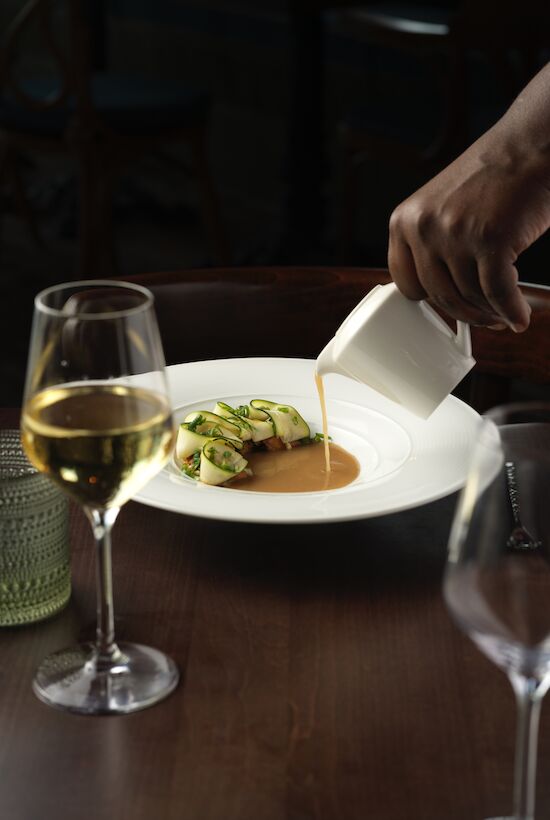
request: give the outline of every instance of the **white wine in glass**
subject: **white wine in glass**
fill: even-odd
[[[451,530],[444,588],[445,601],[456,622],[488,658],[506,672],[515,693],[518,711],[514,787],[514,820],[534,820],[538,722],[542,700],[550,684],[550,405],[528,403],[495,408],[480,423],[466,483],[460,495]]]
[[[82,506],[90,521],[96,545],[97,626],[95,643],[80,645],[55,653],[42,661],[32,685],[39,699],[56,707],[86,714],[126,713],[150,706],[168,695],[176,687],[179,675],[175,663],[160,651],[144,645],[115,642],[111,562],[111,530],[120,509],[168,460],[174,441],[174,427],[165,374],[164,356],[150,291],[138,285],[110,280],[94,280],[57,285],[43,291],[36,296],[21,424],[23,446],[31,462]]]

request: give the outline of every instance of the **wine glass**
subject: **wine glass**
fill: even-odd
[[[466,483],[460,494],[450,534],[448,559],[444,579],[444,597],[448,608],[461,629],[472,639],[482,652],[506,673],[515,693],[517,704],[517,726],[514,781],[514,820],[534,820],[538,723],[541,703],[550,683],[550,405],[527,403],[497,407],[480,421]]]
[[[95,643],[79,645],[48,656],[40,665],[33,682],[34,692],[41,700],[56,707],[85,714],[125,713],[148,707],[169,694],[177,685],[179,673],[174,662],[160,651],[139,644],[115,642],[111,562],[111,531],[121,506],[166,463],[173,444],[175,432],[167,390],[163,352],[150,291],[138,285],[110,280],[94,280],[61,284],[47,289],[36,295],[21,422],[22,442],[29,460],[81,506],[91,523],[96,546],[97,628]]]

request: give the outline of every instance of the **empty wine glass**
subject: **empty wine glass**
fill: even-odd
[[[506,672],[515,693],[518,708],[514,785],[514,820],[534,820],[538,722],[541,704],[550,682],[550,405],[524,403],[497,408],[481,420],[466,483],[460,494],[450,534],[448,560],[444,580],[444,597],[450,612],[460,627],[492,661]]]
[[[50,705],[85,714],[124,713],[147,707],[169,694],[178,682],[178,671],[173,661],[158,650],[138,644],[115,642],[112,585],[110,532],[121,506],[167,462],[174,440],[174,427],[167,391],[163,352],[150,291],[137,285],[109,280],[99,280],[64,284],[48,288],[36,296],[21,423],[23,445],[30,461],[82,506],[91,524],[96,544],[97,623],[95,643],[80,645],[55,653],[41,663],[32,685],[39,698]]]

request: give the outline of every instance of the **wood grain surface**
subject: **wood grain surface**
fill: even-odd
[[[62,613],[37,625],[0,630],[1,681],[0,726],[2,816],[14,820],[177,820],[364,820],[468,820],[506,813],[510,809],[515,707],[509,682],[455,627],[444,608],[440,590],[448,531],[455,499],[451,497],[405,513],[344,524],[296,526],[225,524],[160,511],[131,502],[122,510],[114,532],[114,581],[117,636],[160,647],[175,658],[183,675],[178,689],[165,701],[141,713],[120,717],[82,717],[64,713],[41,704],[30,691],[34,669],[45,654],[93,635],[95,613],[93,544],[86,518],[73,507],[71,521],[73,598]],[[550,722],[543,705],[540,746],[539,817],[550,813],[550,791],[546,775],[550,762]],[[17,424],[17,413],[0,413],[3,426]]]

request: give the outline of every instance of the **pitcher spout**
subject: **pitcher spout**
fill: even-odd
[[[339,373],[343,375],[347,375],[338,364],[335,359],[335,352],[334,348],[335,344],[335,338],[333,338],[324,348],[318,356],[316,362],[316,373],[321,376],[327,373]]]

